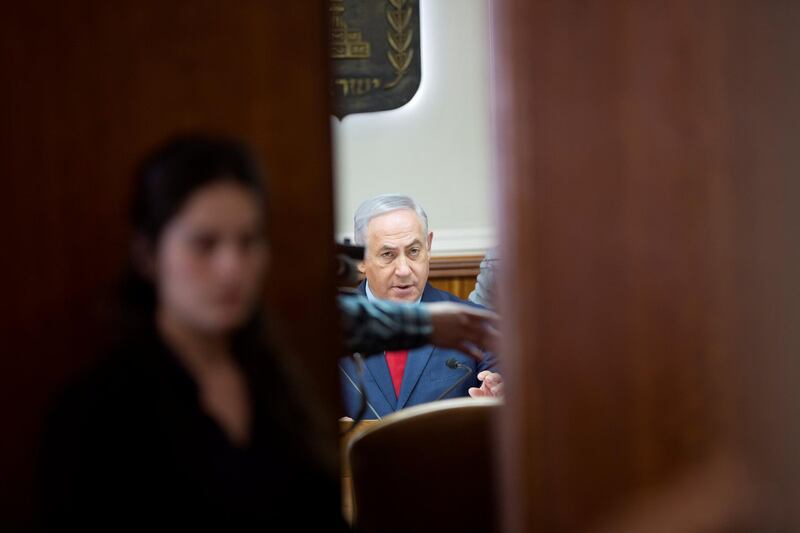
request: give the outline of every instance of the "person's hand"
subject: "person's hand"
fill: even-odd
[[[426,308],[430,313],[433,330],[431,337],[431,344],[442,347],[456,349],[478,360],[483,360],[483,351],[490,351],[495,345],[499,336],[497,325],[499,321],[498,315],[490,311],[454,302],[435,302],[426,304]]]
[[[471,397],[503,397],[503,380],[501,374],[486,370],[481,372],[477,375],[477,379],[482,382],[481,387],[472,387],[467,391]]]

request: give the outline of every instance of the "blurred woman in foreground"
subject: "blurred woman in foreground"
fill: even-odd
[[[76,527],[109,530],[176,527],[180,530],[336,530],[345,527],[340,516],[336,477],[315,458],[308,414],[298,403],[300,395],[288,389],[281,365],[265,342],[260,305],[262,283],[271,252],[265,237],[265,196],[261,175],[248,152],[240,144],[224,139],[186,137],[172,141],[145,160],[138,173],[131,216],[133,234],[131,271],[124,284],[124,335],[109,357],[63,397],[49,421],[43,461],[43,517],[45,529]]]

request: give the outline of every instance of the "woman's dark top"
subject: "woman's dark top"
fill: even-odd
[[[45,530],[161,530],[174,527],[173,531],[209,530],[228,531],[333,531],[346,529],[341,518],[337,480],[314,460],[313,445],[303,431],[303,417],[292,401],[292,392],[285,380],[278,377],[267,353],[239,360],[249,382],[253,411],[250,445],[245,448],[235,447],[217,423],[200,406],[196,383],[152,329],[147,334],[127,344],[66,393],[53,412],[47,424],[42,467],[42,524]]]

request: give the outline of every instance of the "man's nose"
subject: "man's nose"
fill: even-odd
[[[398,277],[405,277],[411,275],[411,270],[406,257],[403,256],[398,257],[395,273]]]

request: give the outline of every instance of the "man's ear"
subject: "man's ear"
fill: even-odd
[[[429,252],[431,249],[433,236],[433,232],[429,232],[428,236],[427,237],[427,246]]]
[[[364,261],[360,261],[362,262],[359,262],[357,267],[359,271],[361,274],[365,274],[366,267]]]

